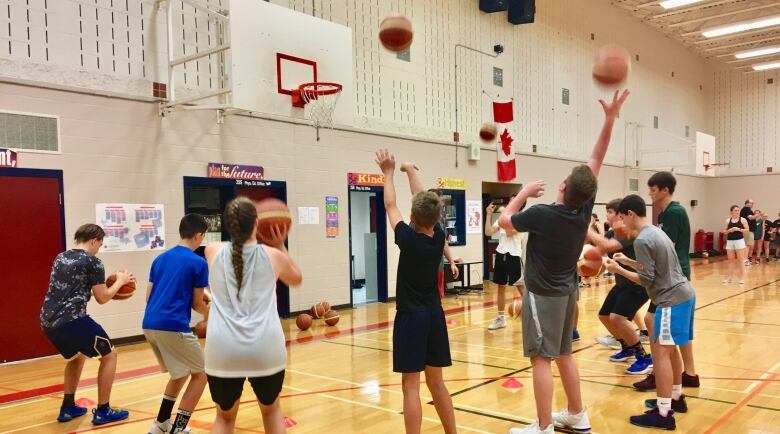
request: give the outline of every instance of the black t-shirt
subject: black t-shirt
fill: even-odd
[[[610,229],[605,235],[606,238],[618,240],[623,248],[619,251],[627,257],[636,261],[636,256],[633,245],[633,240],[621,239],[614,234],[614,230]],[[636,284],[620,274],[615,274],[616,286],[627,287],[627,286],[638,287],[644,291],[644,288],[640,285]],[[636,271],[627,266],[623,266],[631,271]],[[611,258],[615,255],[611,252],[608,256]]]
[[[445,234],[440,225],[434,225],[434,233],[432,237],[422,233],[418,233],[403,221],[395,226],[395,243],[400,249],[396,288],[397,310],[401,312],[413,312],[432,308],[441,305],[437,282],[437,275],[442,257],[445,243]]]
[[[538,204],[512,216],[512,224],[517,231],[529,233],[526,252],[525,284],[530,292],[545,296],[567,296],[577,291],[577,278],[576,265],[583,247],[596,196],[580,208],[556,204]]]
[[[756,226],[756,221],[754,220],[749,219],[748,216],[752,216],[753,212],[752,208],[747,207],[743,207],[740,212],[740,217],[744,218],[747,220],[748,224],[748,228],[750,232],[755,232]]]
[[[100,259],[83,250],[73,249],[60,253],[55,259],[51,273],[49,287],[40,312],[40,321],[42,329],[54,329],[62,325],[87,315],[86,306],[92,295],[91,291],[93,286],[105,283],[105,274],[104,267]]]

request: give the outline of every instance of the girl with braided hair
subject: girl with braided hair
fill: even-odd
[[[278,397],[283,383],[287,356],[283,331],[276,309],[276,283],[278,279],[291,286],[299,285],[302,280],[301,272],[289,255],[284,245],[288,231],[280,227],[273,227],[273,239],[270,245],[261,245],[256,242],[257,214],[254,202],[244,197],[238,197],[227,204],[223,218],[232,242],[210,243],[204,252],[209,266],[209,285],[212,295],[205,349],[205,367],[212,399],[217,405],[217,414],[212,433],[233,433],[244,381],[249,380],[260,405],[265,433],[285,433],[283,416]]]

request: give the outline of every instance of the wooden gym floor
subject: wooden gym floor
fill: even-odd
[[[697,293],[695,356],[703,387],[686,390],[690,411],[677,417],[678,433],[780,433],[780,261],[749,268],[745,286],[721,284],[726,264],[718,258],[696,261],[692,280]],[[342,313],[338,326],[329,328],[318,322],[310,331],[298,332],[292,321],[283,321],[290,344],[288,370],[282,394],[282,408],[293,424],[290,433],[336,432],[341,433],[403,433],[402,398],[399,375],[392,372],[391,353],[393,304],[377,304]],[[512,321],[508,328],[489,333],[485,328],[494,315],[492,287],[486,291],[444,300],[454,365],[444,371],[456,410],[456,419],[462,433],[506,433],[510,427],[527,425],[535,415],[528,359],[523,358],[519,321]],[[119,347],[119,363],[111,403],[131,410],[129,421],[97,428],[91,425],[89,415],[62,425],[55,421],[61,397],[63,360],[59,356],[0,367],[0,433],[144,433],[156,414],[167,377],[159,372],[153,354],[145,343]],[[643,400],[655,394],[635,392],[630,385],[642,377],[624,375],[625,364],[610,363],[607,358],[611,351],[594,344],[594,337],[605,333],[595,315],[609,287],[603,284],[582,291],[580,325],[581,341],[575,344],[583,391],[594,433],[648,432],[628,424],[628,416],[644,411]],[[237,433],[262,433],[262,422],[250,386],[246,384],[237,426]],[[214,407],[206,390],[190,423],[194,433],[207,433],[214,419]],[[96,399],[95,379],[98,363],[87,361],[77,398]],[[424,433],[442,432],[435,411],[423,384]],[[556,380],[555,408],[566,404],[560,382]]]

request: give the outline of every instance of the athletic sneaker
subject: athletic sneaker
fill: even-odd
[[[613,362],[623,362],[631,358],[635,357],[636,353],[633,348],[625,348],[619,352],[610,356],[609,360]]]
[[[652,372],[653,365],[652,356],[648,354],[643,356],[637,355],[634,363],[626,369],[626,373],[634,375],[643,375]]]
[[[693,375],[693,376],[686,374],[688,373],[683,372],[682,375],[682,386],[685,387],[697,388],[700,387],[700,383],[699,376],[697,375]]]
[[[569,429],[579,433],[590,433],[591,428],[587,412],[587,408],[584,408],[579,414],[570,414],[567,408],[559,412],[553,412],[552,417],[555,427]]]
[[[509,430],[509,434],[554,434],[554,426],[552,423],[543,429],[539,426],[538,421],[536,421],[527,428],[512,428]]]
[[[651,373],[644,379],[638,382],[633,383],[633,387],[640,391],[646,392],[647,391],[653,391],[656,389],[655,376]]]
[[[93,414],[92,425],[101,425],[119,421],[129,418],[129,412],[126,410],[114,408],[110,408],[102,411],[97,409],[93,409]]]
[[[730,284],[732,282],[731,277],[727,277],[721,282],[725,284]]]
[[[504,316],[497,316],[488,326],[488,330],[492,330],[491,331],[507,327],[507,325],[506,320]]]
[[[597,336],[595,339],[597,343],[609,348],[614,349],[621,349],[621,345],[614,337],[610,336]]]
[[[169,419],[164,422],[159,422],[155,419],[149,429],[148,434],[166,434],[170,431],[171,425],[171,420]]]
[[[572,337],[572,341],[575,342],[580,340],[580,335],[577,329],[574,329]]]
[[[661,416],[659,411],[656,409],[647,411],[642,415],[630,417],[630,423],[637,426],[643,427],[664,429],[667,430],[676,430],[676,425],[674,417],[674,411],[669,411],[666,417]]]
[[[687,403],[684,395],[681,395],[679,399],[675,400],[673,398],[671,406],[672,410],[677,413],[687,413],[688,409]],[[645,404],[646,408],[653,409],[657,410],[657,399],[646,399]]]
[[[61,406],[59,415],[57,419],[58,422],[67,422],[77,417],[84,416],[87,412],[87,408],[82,407],[75,405],[74,406],[62,407]]]
[[[746,282],[742,279],[739,280],[739,285],[744,285],[745,283]]]

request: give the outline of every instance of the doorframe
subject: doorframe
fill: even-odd
[[[347,195],[348,203],[348,228],[349,232],[348,247],[348,251],[350,266],[350,274],[348,277],[349,282],[350,306],[354,307],[352,280],[352,240],[351,217],[352,208],[351,199],[351,192],[364,192],[376,194],[376,223],[377,245],[377,280],[378,284],[377,293],[378,303],[386,303],[388,300],[388,282],[387,259],[387,225],[386,212],[383,199],[384,195],[384,186],[362,186],[348,185]]]
[[[63,171],[59,169],[42,169],[20,168],[0,168],[0,176],[30,177],[37,178],[53,178],[58,180],[59,188],[59,202],[60,212],[61,234],[61,251],[65,251],[67,247],[66,229],[65,222],[65,213],[64,204],[65,200],[64,195],[64,182]]]

